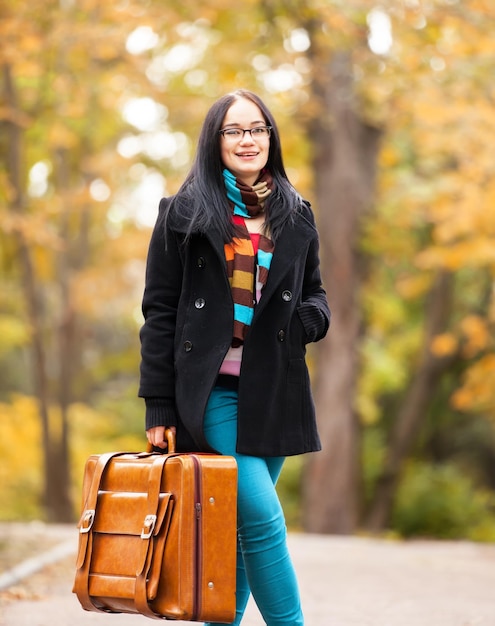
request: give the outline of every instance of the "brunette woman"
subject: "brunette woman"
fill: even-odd
[[[279,134],[273,116],[257,95],[240,89],[221,98],[208,111],[203,125],[193,166],[177,194],[160,202],[158,219],[150,241],[143,306],[145,322],[141,331],[142,353],[140,394],[146,401],[146,432],[151,445],[166,450],[165,428],[176,429],[177,451],[210,451],[235,456],[238,466],[238,556],[236,625],[240,624],[251,591],[267,626],[299,626],[304,623],[297,581],[286,543],[286,524],[275,487],[286,456],[320,450],[305,353],[307,344],[322,339],[329,328],[330,314],[320,275],[317,232],[312,210],[289,182],[283,163]]]

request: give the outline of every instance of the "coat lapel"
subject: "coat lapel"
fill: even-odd
[[[225,272],[225,276],[227,277],[227,268],[224,249],[224,243],[218,231],[212,229],[206,233],[206,237],[209,241],[213,249],[217,255]]]
[[[262,296],[255,310],[255,315],[259,314],[266,303],[276,291],[287,272],[293,271],[294,266],[300,256],[305,253],[309,242],[314,237],[315,227],[302,217],[296,217],[294,224],[286,226],[282,235],[276,243],[275,249],[266,284],[263,289]],[[215,252],[218,256],[225,271],[225,276],[227,279],[227,269],[223,241],[216,229],[208,232],[206,236]]]
[[[276,243],[273,257],[268,276],[267,282],[263,289],[261,298],[256,308],[256,313],[262,312],[261,311],[277,289],[284,277],[289,272],[293,271],[294,266],[300,256],[305,253],[309,241],[311,241],[314,235],[314,227],[303,218],[296,218],[294,225],[286,226],[282,235]]]

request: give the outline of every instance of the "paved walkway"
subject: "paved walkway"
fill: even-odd
[[[291,534],[289,540],[300,583],[307,626],[495,626],[495,546],[460,542],[395,542],[363,538]],[[0,592],[0,625],[5,626],[143,626],[151,622],[142,616],[97,614],[83,611],[71,591],[73,574],[74,556],[65,554],[72,540],[74,554],[78,535],[72,527],[57,528],[58,544],[65,547],[53,562],[48,558],[42,570],[36,573],[32,568],[24,577]],[[262,626],[263,622],[254,604],[250,603],[242,626]],[[0,525],[0,540],[6,531],[6,525]],[[186,622],[173,622],[179,626]]]

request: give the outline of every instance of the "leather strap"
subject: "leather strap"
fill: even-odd
[[[116,453],[106,453],[99,456],[96,465],[83,512],[80,521],[78,525],[80,533],[79,547],[76,565],[76,573],[74,586],[74,590],[83,608],[89,611],[95,611],[108,612],[105,608],[95,604],[89,594],[89,575],[90,571],[93,536],[92,528],[95,518],[97,501],[100,484],[106,467],[110,460],[127,453],[118,452]]]
[[[80,533],[74,590],[84,610],[110,613],[114,611],[96,603],[89,593],[89,576],[91,568],[91,558],[93,543],[93,526],[95,518],[99,490],[105,470],[111,460],[116,457],[128,454],[129,452],[105,453],[98,457],[82,515],[78,525]],[[135,600],[136,607],[140,613],[154,619],[164,619],[160,615],[154,612],[148,604],[148,579],[153,559],[153,539],[160,500],[162,477],[166,461],[172,456],[178,456],[174,453],[169,455],[161,454],[153,461],[150,470],[148,486],[147,511],[143,523],[140,568],[136,573]],[[161,531],[167,535],[170,526],[173,503],[171,494],[166,494],[167,501],[163,504],[166,508]],[[139,453],[135,455],[138,459],[155,455],[151,453]],[[158,581],[149,581],[157,586]]]
[[[160,455],[154,462],[150,470],[150,474],[148,491],[147,514],[146,519],[149,525],[147,531],[143,526],[141,556],[140,562],[142,563],[141,569],[136,574],[135,595],[134,599],[137,610],[142,614],[148,617],[158,619],[164,619],[154,612],[149,605],[148,592],[147,584],[153,557],[153,544],[154,524],[157,516],[163,472],[168,455]],[[166,514],[166,518],[162,523],[167,526],[161,531],[167,533],[171,518],[171,509]],[[167,508],[170,502],[171,494],[167,494],[168,497]],[[156,580],[148,582],[155,584]]]

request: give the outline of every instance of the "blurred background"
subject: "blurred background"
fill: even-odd
[[[288,175],[295,186],[313,204],[320,232],[323,276],[333,314],[330,336],[308,352],[323,449],[322,453],[288,460],[279,486],[290,528],[309,532],[495,541],[495,291],[495,106],[495,5],[489,0],[248,0],[234,6],[223,0],[1,0],[0,23],[0,521],[37,520],[72,524],[77,518],[85,457],[108,450],[144,450],[144,405],[137,397],[142,294],[147,247],[160,198],[175,192],[189,169],[203,117],[217,97],[242,86],[263,97],[278,121]]]

